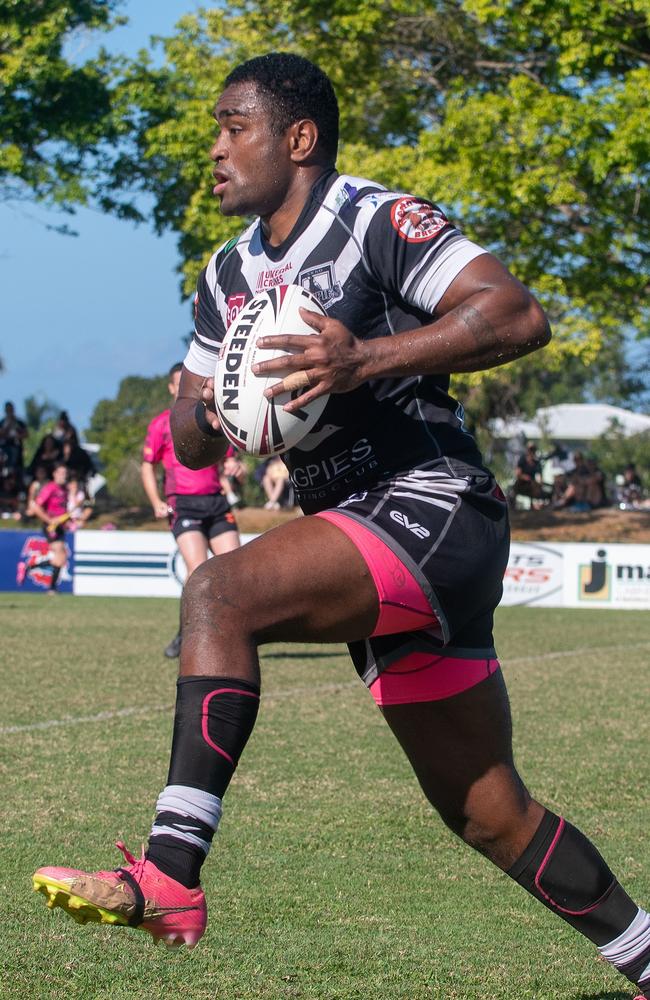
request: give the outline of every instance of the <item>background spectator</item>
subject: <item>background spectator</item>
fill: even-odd
[[[635,463],[629,463],[624,469],[622,474],[617,477],[617,500],[621,509],[635,509],[643,506],[643,487],[641,478],[638,473]]]
[[[41,440],[28,468],[29,473],[33,476],[37,465],[43,465],[47,470],[48,476],[51,477],[55,464],[61,460],[62,450],[60,443],[56,439],[53,434],[48,433]]]
[[[238,455],[236,453],[226,457],[222,464],[220,478],[221,487],[227,501],[231,507],[236,507],[242,504],[241,495],[241,491],[246,481],[248,474],[248,470]]]
[[[70,475],[74,475],[85,485],[87,480],[95,471],[94,465],[90,456],[86,450],[80,446],[76,432],[73,427],[67,434],[62,444],[62,460],[66,466]]]
[[[77,476],[73,473],[69,472],[67,486],[67,512],[70,516],[65,529],[73,532],[84,526],[92,514],[92,503],[89,499],[83,484]]]
[[[273,456],[256,470],[256,477],[261,484],[267,499],[264,505],[264,509],[277,510],[283,507],[290,507],[294,506],[292,489],[287,468],[279,456]]]
[[[19,479],[19,475],[17,470],[7,465],[6,460],[0,468],[0,513],[3,518],[11,518],[20,519],[21,516],[20,509],[23,497],[22,492],[22,483]]]
[[[45,464],[39,463],[34,469],[33,478],[27,490],[26,505],[26,510],[25,512],[27,517],[36,517],[33,505],[34,501],[36,500],[41,489],[49,480],[48,468]]]
[[[67,411],[60,411],[60,413],[52,432],[54,437],[61,442],[70,438],[71,435],[78,439],[76,428],[71,423]]]
[[[584,476],[585,484],[585,499],[591,509],[596,509],[604,507],[608,505],[608,501],[606,489],[605,476],[594,458],[588,458],[585,462],[585,472]]]
[[[16,417],[14,406],[12,402],[6,401],[5,406],[4,418],[0,422],[0,446],[6,459],[6,466],[15,472],[19,487],[22,487],[23,459],[23,443],[28,434],[26,423]]]
[[[524,496],[534,501],[538,501],[546,498],[547,494],[545,487],[542,481],[542,467],[535,442],[528,442],[525,452],[520,455],[515,468],[515,478],[511,488],[511,497]]]

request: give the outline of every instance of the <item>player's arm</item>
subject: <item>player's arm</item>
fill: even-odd
[[[154,464],[145,460],[141,464],[141,478],[144,490],[151,505],[155,518],[165,518],[168,513],[168,505],[166,501],[160,497]]]
[[[178,396],[172,408],[170,422],[176,456],[181,463],[191,469],[205,468],[222,460],[228,448],[229,442],[221,431],[218,418],[214,408],[213,379],[194,374],[184,367],[182,371]]]
[[[45,524],[49,524],[51,519],[44,509],[39,504],[36,500],[31,500],[31,512],[30,516],[35,517],[40,520]]]
[[[415,331],[398,334],[390,338],[381,338],[367,344],[366,378],[408,374],[431,374],[478,371],[501,365],[545,346],[550,341],[551,331],[543,310],[532,294],[491,254],[482,254],[469,263],[451,284],[436,308],[436,321]]]
[[[534,296],[492,255],[485,253],[472,260],[453,281],[438,304],[434,321],[417,329],[361,342],[337,320],[302,309],[303,318],[319,333],[318,337],[285,336],[260,338],[259,347],[292,350],[293,355],[258,364],[253,368],[256,374],[271,374],[276,370],[307,371],[310,388],[284,407],[290,412],[326,393],[344,393],[371,379],[394,376],[440,374],[479,371],[503,364],[545,346],[550,338],[550,329],[545,314]],[[285,390],[281,381],[265,393],[270,398]]]

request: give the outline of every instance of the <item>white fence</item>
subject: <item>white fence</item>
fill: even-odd
[[[524,605],[554,607],[581,607],[650,609],[650,545],[632,545],[609,543],[556,544],[552,543],[513,542],[504,584],[503,605]],[[84,531],[78,533],[75,540],[73,591],[77,595],[152,596],[179,597],[185,576],[185,567],[171,536],[165,532]],[[244,535],[242,540],[249,541],[254,535]]]

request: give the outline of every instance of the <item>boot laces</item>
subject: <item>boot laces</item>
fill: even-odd
[[[146,860],[144,846],[142,844],[142,850],[141,857],[138,859],[130,852],[122,841],[117,841],[115,845],[123,854],[126,862],[129,866],[129,872],[133,878],[139,882],[141,878]],[[120,872],[119,868],[115,871]]]

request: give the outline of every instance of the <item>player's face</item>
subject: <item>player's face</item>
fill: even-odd
[[[221,209],[224,215],[258,215],[264,218],[281,208],[293,173],[288,134],[277,136],[271,133],[266,95],[259,92],[255,84],[244,82],[228,86],[217,102],[214,113],[219,132],[209,155],[215,164],[213,172],[216,182],[212,192],[221,199]]]

